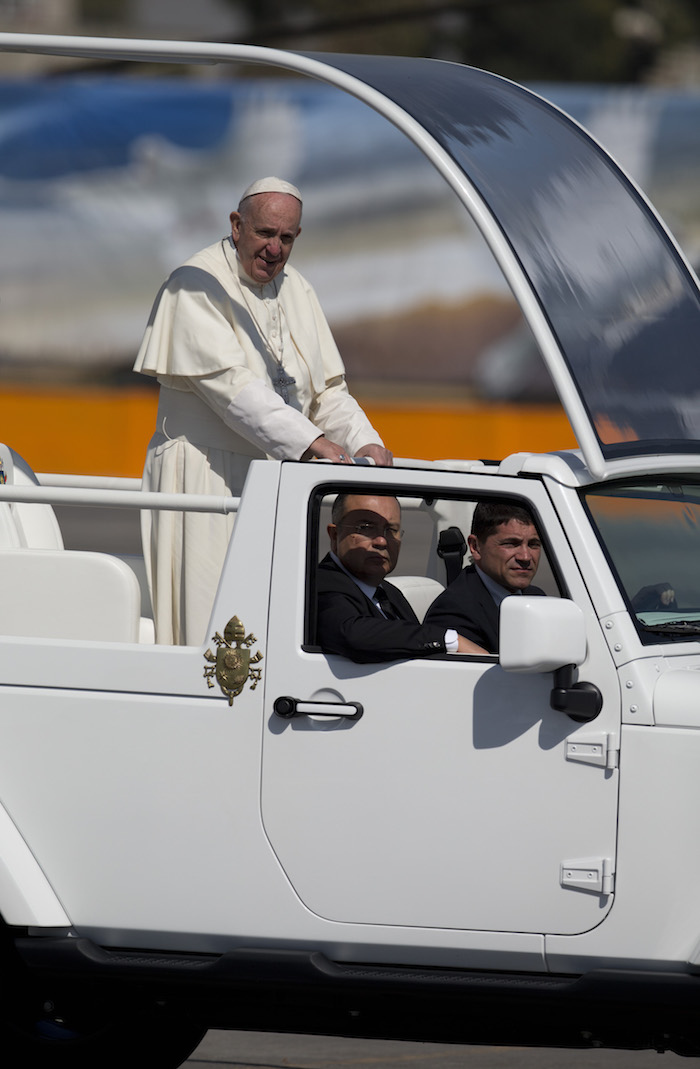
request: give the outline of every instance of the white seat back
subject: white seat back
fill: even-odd
[[[141,598],[138,579],[126,563],[107,554],[76,551],[0,547],[0,567],[3,578],[0,600],[0,635],[135,643],[139,641],[140,609]]]
[[[148,584],[145,562],[142,555],[128,554],[117,554],[118,558],[128,565],[135,575],[139,584],[140,592],[140,610],[141,616],[139,634],[139,641],[143,644],[153,644],[155,640],[155,628],[150,594]]]
[[[424,617],[431,604],[444,588],[438,580],[424,576],[392,576],[384,581],[391,583],[399,589],[412,607],[419,621],[423,622]]]

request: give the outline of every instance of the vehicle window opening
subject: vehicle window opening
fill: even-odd
[[[433,601],[472,560],[467,543],[477,499],[450,495],[440,497],[401,489],[396,492],[401,508],[401,547],[396,566],[385,579],[399,588],[421,622]],[[321,652],[317,625],[316,568],[329,551],[328,525],[331,521],[331,509],[338,493],[377,494],[377,488],[361,484],[351,487],[345,484],[341,487],[324,487],[308,502],[307,570],[304,649],[310,652]],[[553,567],[540,521],[529,502],[514,498],[513,502],[527,508],[533,516],[542,540],[542,550],[535,582],[549,596],[562,597],[562,586]],[[381,489],[381,496],[393,496],[391,487]]]

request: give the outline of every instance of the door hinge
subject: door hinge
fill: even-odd
[[[577,890],[589,891],[606,895],[614,892],[614,864],[612,858],[596,858],[573,859],[562,862],[560,873],[560,882],[562,887]]]
[[[619,765],[619,747],[617,736],[606,733],[579,733],[566,740],[566,760],[589,764],[607,769],[616,769]]]

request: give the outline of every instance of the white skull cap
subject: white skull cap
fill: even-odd
[[[241,202],[251,196],[263,193],[281,193],[288,194],[294,197],[302,204],[302,198],[299,190],[292,184],[282,179],[273,176],[255,180],[243,193],[241,197]]]

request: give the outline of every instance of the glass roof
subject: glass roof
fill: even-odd
[[[566,115],[523,88],[489,73],[454,64],[397,57],[310,55],[373,86],[419,122],[459,165],[489,208],[510,245],[544,313],[606,459],[649,453],[696,452],[700,446],[700,365],[696,354],[700,329],[700,292],[680,253],[644,199],[606,153]]]

